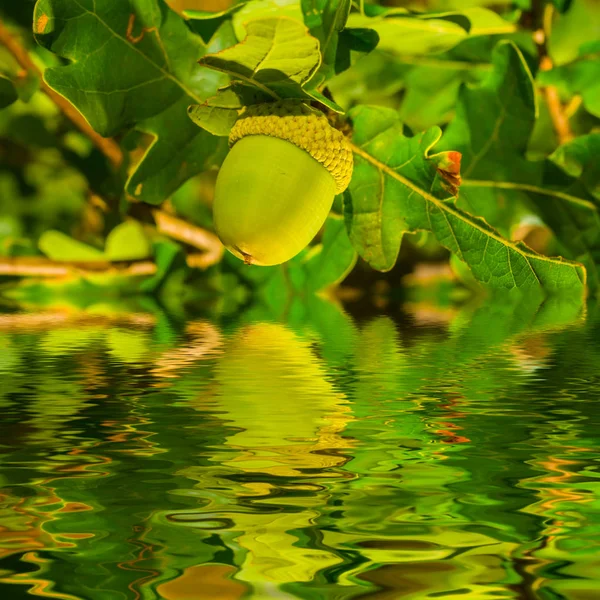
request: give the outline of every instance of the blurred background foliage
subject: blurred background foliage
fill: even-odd
[[[5,306],[68,302],[81,305],[150,294],[166,305],[209,303],[225,314],[235,313],[255,297],[275,311],[286,312],[295,299],[326,291],[348,302],[377,304],[434,294],[453,304],[481,292],[468,271],[429,233],[407,236],[395,267],[386,274],[374,271],[355,255],[340,217],[341,198],[315,245],[281,268],[246,267],[224,252],[212,230],[211,206],[217,170],[227,150],[222,138],[181,138],[177,115],[166,112],[137,121],[135,127],[100,132],[111,137],[101,138],[64,97],[56,93],[42,78],[44,70],[69,63],[33,41],[32,26],[35,2],[0,0],[0,296]],[[535,78],[538,111],[523,157],[531,161],[559,155],[561,168],[575,179],[567,183],[597,198],[600,194],[597,154],[600,118],[600,4],[595,0],[417,0],[373,3],[354,2],[347,25],[358,31],[376,30],[380,42],[370,53],[349,52],[348,68],[328,81],[328,91],[345,111],[361,102],[395,109],[410,136],[435,125],[447,129],[457,120],[461,90],[480,84],[492,70],[493,50],[499,40],[510,40],[518,47]],[[499,192],[484,208],[469,194],[460,199],[512,240],[522,240],[538,252],[584,261],[589,273],[600,253],[598,214],[574,219],[585,231],[585,248],[567,244],[570,234],[551,221],[565,221],[558,207],[546,219],[530,197]],[[300,3],[287,0],[251,0],[225,21],[206,44],[196,35],[176,42],[196,48],[199,55],[237,42],[247,16],[287,15],[302,18]],[[206,95],[223,83],[221,75],[194,68],[196,56],[180,56],[181,68]],[[228,11],[235,3],[228,0],[169,0],[171,10]],[[423,18],[417,31],[411,31],[411,19],[386,18],[407,11],[453,14],[445,21]],[[176,160],[182,144],[197,144],[197,161],[192,165]],[[499,141],[497,161],[507,160],[502,151],[515,152],[509,139]],[[34,23],[37,33],[43,33],[45,23]],[[116,59],[110,69],[121,68]],[[163,146],[154,143],[162,136]]]

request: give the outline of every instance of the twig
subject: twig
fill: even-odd
[[[74,262],[53,261],[49,259],[38,257],[1,257],[0,262],[0,275],[13,276],[54,277],[61,277],[97,274],[128,276],[146,276],[155,274],[158,269],[152,261],[144,261],[125,263],[113,263],[102,261],[84,262],[72,261]]]
[[[23,330],[27,331],[36,330],[47,330],[61,328],[109,326],[117,324],[135,328],[149,328],[155,325],[156,319],[153,315],[142,313],[91,314],[84,311],[74,311],[70,309],[62,310],[58,307],[44,312],[0,314],[0,331],[6,331]]]
[[[26,50],[0,20],[0,44],[6,47],[23,69],[36,75],[40,81],[40,88],[60,109],[73,123],[79,130],[91,139],[94,144],[109,160],[115,168],[119,167],[123,158],[122,150],[114,140],[100,136],[89,124],[82,115],[67,99],[56,92],[44,81],[42,72],[33,61]]]
[[[157,273],[157,266],[152,262],[147,260],[122,263],[113,263],[106,261],[55,261],[41,257],[0,257],[0,276],[11,276],[56,278],[97,274],[126,276],[148,276]],[[158,231],[167,236],[204,251],[205,252],[189,254],[187,258],[187,264],[192,268],[205,269],[221,261],[224,249],[218,237],[210,232],[177,218],[162,210],[154,210],[153,214]]]
[[[567,143],[574,138],[569,121],[564,108],[561,102],[557,88],[554,86],[546,86],[543,89],[552,122],[560,143],[561,144]],[[544,57],[549,61],[550,66],[545,68],[543,63],[539,66],[543,70],[548,70],[553,67],[551,61],[548,57]]]
[[[550,85],[542,88],[554,129],[558,137],[560,144],[566,143],[574,138],[569,121],[559,96],[558,89],[554,86]],[[547,71],[553,69],[553,63],[548,53],[546,40],[550,37],[554,7],[548,3],[543,10],[543,14],[540,15],[541,22],[541,26],[538,30],[534,32],[534,40],[537,45],[540,58],[540,71]]]
[[[160,233],[204,251],[201,255],[195,254],[188,256],[188,265],[192,267],[205,269],[219,262],[223,254],[224,250],[223,246],[217,236],[210,232],[173,216],[164,211],[156,209],[153,213],[157,228]]]
[[[565,116],[570,119],[578,110],[582,104],[583,100],[581,95],[576,95],[571,99],[569,103],[565,106],[564,111]]]

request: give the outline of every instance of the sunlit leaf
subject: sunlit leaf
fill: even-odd
[[[195,124],[218,136],[228,136],[239,115],[239,111],[242,107],[239,98],[232,90],[220,93],[201,105],[193,105],[188,108],[188,112],[189,116]]]
[[[228,136],[230,131],[238,117],[241,109],[245,106],[262,102],[269,101],[270,96],[251,86],[243,84],[237,84],[220,89],[217,94],[201,105],[191,105],[188,109],[188,115],[195,124],[218,136]]]
[[[40,249],[45,255],[54,260],[61,261],[105,261],[106,258],[103,252],[93,247],[74,239],[59,231],[49,230],[42,234],[39,240],[38,245]]]
[[[242,4],[242,8],[234,13],[232,21],[237,40],[241,41],[246,37],[247,33],[246,24],[253,20],[285,17],[303,23],[303,16],[300,5],[300,0],[250,0]]]
[[[115,261],[137,260],[146,258],[151,255],[151,246],[141,224],[135,221],[125,221],[113,229],[107,237],[105,247],[105,254],[108,260]]]
[[[303,24],[288,18],[252,20],[247,25],[247,36],[243,43],[224,50],[217,54],[209,54],[200,59],[200,64],[225,73],[254,86],[274,98],[304,97],[302,86],[308,82],[320,64],[320,59],[318,41],[310,35]]]
[[[457,191],[459,154],[451,151],[435,154],[430,153],[442,134],[436,128],[412,138],[403,137],[400,121],[393,110],[371,107],[358,107],[350,113],[354,125],[353,147],[355,159],[354,173],[345,207],[347,224],[351,239],[359,252],[372,266],[381,270],[389,270],[395,263],[403,234],[424,229],[434,233],[439,242],[465,262],[479,281],[493,288],[533,293],[541,295],[562,292],[582,296],[585,282],[585,270],[579,265],[538,255],[522,244],[516,244],[505,239],[482,219],[472,216],[455,206],[452,200]]]
[[[414,55],[445,52],[469,36],[488,35],[511,32],[515,30],[514,24],[508,22],[492,11],[482,8],[471,8],[462,11],[433,14],[429,13],[417,15],[402,9],[389,9],[371,17],[353,12],[348,20],[348,27],[367,27],[375,30],[380,38],[378,49],[402,55]]]
[[[220,141],[191,123],[185,113],[190,103],[201,103],[215,92],[220,82],[213,77],[201,75],[194,63],[206,50],[200,38],[191,33],[181,17],[157,0],[134,0],[116,3],[111,0],[80,2],[76,0],[40,0],[36,6],[34,17],[34,31],[37,41],[69,62],[65,65],[46,69],[45,80],[50,86],[70,100],[101,135],[111,136],[133,125],[153,136],[154,141],[132,174],[128,186],[129,192],[141,200],[157,203],[162,201],[187,178],[203,169],[217,154]]]

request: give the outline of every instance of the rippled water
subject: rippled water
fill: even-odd
[[[397,315],[354,320],[330,304],[315,300],[291,311],[285,322],[270,321],[257,311],[220,323],[201,318],[176,321],[160,313],[64,310],[0,315],[0,598],[169,599],[299,598],[316,599],[530,598],[590,600],[600,598],[600,321],[590,308],[586,317],[573,308],[548,306],[532,313],[497,305],[462,312],[413,305]]]

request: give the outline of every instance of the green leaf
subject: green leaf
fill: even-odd
[[[430,189],[443,201],[452,199],[455,191],[448,188],[438,171],[438,164],[448,156],[429,156],[429,151],[441,135],[438,127],[413,138],[404,137],[403,128],[396,111],[390,109],[365,106],[358,106],[350,111],[353,127],[354,171],[349,191],[344,200],[344,210],[351,240],[361,256],[374,268],[383,271],[390,270],[395,264],[403,235],[408,229],[401,203],[414,193],[411,187],[402,185],[403,181],[412,181],[426,195]],[[380,153],[385,153],[385,159],[382,163]]]
[[[191,30],[199,35],[207,45],[220,26],[229,19],[247,3],[243,2],[237,4],[233,5],[222,11],[216,12],[212,12],[200,10],[184,10],[183,13],[188,20],[188,24]]]
[[[404,138],[397,114],[389,109],[362,106],[350,112],[354,127],[353,146],[355,157],[354,173],[345,205],[346,219],[350,237],[358,251],[375,269],[388,270],[395,264],[403,233],[424,230],[432,231],[440,242],[469,266],[477,280],[495,289],[542,295],[562,292],[583,295],[586,271],[579,265],[538,255],[522,244],[507,241],[484,221],[457,208],[451,201],[456,192],[457,165],[460,159],[457,152],[429,153],[442,134],[436,127],[413,138]]]
[[[582,46],[591,43],[598,42],[598,33],[600,29],[600,6],[596,0],[578,0],[571,4],[570,8],[563,14],[558,14],[552,24],[552,31],[547,43],[550,57],[555,65],[560,66],[575,60],[579,54]]]
[[[582,136],[558,148],[543,165],[543,185],[547,189],[544,194],[532,190],[529,195],[542,219],[554,232],[562,249],[566,255],[583,263],[588,271],[588,280],[590,289],[597,293],[600,286],[600,216],[598,208],[600,197],[600,134],[591,134],[587,136]]]
[[[463,180],[458,207],[480,216],[507,235],[527,208],[533,208],[557,236],[561,251],[569,258],[582,262],[588,270],[590,289],[598,288],[600,280],[596,265],[600,260],[600,225],[597,206],[594,201],[594,186],[590,183],[595,168],[589,166],[576,168],[572,161],[590,163],[595,144],[593,139],[578,142],[567,151],[572,168],[568,168],[560,153],[546,161],[527,161],[525,154],[537,117],[536,94],[531,74],[523,57],[515,45],[509,42],[502,42],[496,48],[492,57],[494,69],[478,87],[463,87],[455,117],[449,126],[440,145],[442,149],[453,149],[462,153]]]
[[[389,16],[383,15],[375,17],[369,17],[354,13],[348,18],[348,26],[354,28],[370,28],[377,32],[380,41],[378,47],[381,51],[392,52],[398,54],[423,54],[433,52],[442,52],[454,46],[468,35],[462,27],[452,22],[439,19],[422,19],[412,16],[408,13],[395,13]]]
[[[578,56],[575,60],[560,67],[554,68],[548,71],[539,71],[538,80],[541,86],[553,85],[564,91],[571,96],[581,95],[585,109],[596,117],[600,118],[600,42],[593,42],[582,46]]]
[[[348,27],[367,27],[375,30],[380,38],[378,49],[398,54],[415,55],[445,52],[469,36],[490,35],[515,31],[515,25],[506,21],[492,11],[482,8],[471,8],[463,11],[417,15],[402,9],[389,9],[373,17],[354,13],[348,19]]]
[[[180,266],[184,266],[185,262],[181,248],[178,244],[168,240],[155,242],[153,249],[157,271],[153,276],[144,280],[140,285],[140,290],[144,292],[153,292],[160,288],[173,270]]]
[[[244,4],[242,8],[233,15],[232,22],[237,40],[242,41],[247,35],[247,23],[254,20],[284,17],[291,18],[303,24],[303,15],[301,9],[299,0],[250,0]]]
[[[315,293],[332,286],[339,284],[350,272],[356,263],[357,254],[348,237],[343,219],[332,215],[327,220],[321,243],[311,249],[303,266],[306,276],[306,287],[309,292]]]
[[[351,0],[302,0],[301,5],[304,16],[304,20],[312,35],[319,40],[322,60],[319,70],[312,83],[315,87],[334,74],[338,44],[338,36],[345,26],[351,7]]]
[[[76,240],[59,231],[53,230],[48,230],[42,234],[38,242],[38,246],[43,253],[52,260],[61,261],[105,261],[106,258],[103,252],[86,244]]]
[[[340,283],[348,274],[356,263],[357,255],[348,237],[343,219],[335,215],[330,215],[326,221],[321,242],[304,250],[298,255],[283,265],[264,267],[245,265],[237,259],[233,259],[229,253],[225,258],[225,269],[234,271],[238,277],[250,283],[255,292],[275,310],[283,310],[291,297],[309,296]]]
[[[582,197],[585,193],[589,197],[600,201],[600,133],[593,133],[588,135],[579,137],[561,146],[549,157],[550,161],[558,166],[582,187]]]
[[[572,0],[551,0],[553,5],[554,5],[559,12],[563,13],[567,11],[570,7],[572,3]]]
[[[463,88],[455,116],[445,133],[441,148],[458,150],[462,155],[462,175],[464,180],[507,181],[527,183],[535,180],[537,166],[525,160],[524,156],[538,113],[536,97],[531,74],[521,53],[512,42],[500,42],[492,55],[493,70],[479,86]],[[509,220],[515,213],[518,197],[513,196],[509,202],[501,197],[504,192],[491,188],[484,190],[478,189],[475,194],[463,188],[459,206],[484,218],[496,226],[502,226],[506,235],[511,224]]]
[[[308,34],[306,26],[290,18],[279,18],[250,21],[247,25],[248,34],[244,42],[215,54],[208,54],[200,60],[200,64],[222,72],[256,87],[273,98],[302,97],[307,95],[301,87],[306,84],[320,65],[319,45],[317,40]]]
[[[335,61],[335,73],[338,74],[348,69],[352,64],[352,52],[367,54],[373,51],[379,43],[379,36],[376,31],[366,28],[347,28],[339,33],[337,51]]]
[[[111,231],[107,237],[105,247],[105,254],[107,259],[111,261],[121,261],[138,260],[146,258],[150,256],[152,252],[150,243],[144,232],[142,225],[136,221],[127,221],[118,225]]]
[[[244,106],[268,101],[269,99],[265,94],[250,86],[238,84],[219,90],[217,94],[201,105],[191,105],[188,109],[188,115],[196,125],[205,129],[214,135],[221,136],[228,136],[232,127],[239,116],[239,112]]]
[[[341,73],[328,82],[327,86],[339,103],[346,109],[356,104],[373,104],[385,106],[396,106],[398,93],[404,88],[404,76],[406,72],[406,67],[400,64],[388,54],[376,50],[361,58],[349,69]]]
[[[186,114],[188,104],[203,103],[225,81],[209,71],[202,71],[193,63],[207,51],[200,38],[191,33],[183,19],[158,0],[133,0],[115,3],[111,0],[39,0],[34,12],[35,36],[39,43],[68,61],[66,65],[48,68],[44,75],[47,84],[72,102],[97,132],[104,136],[111,136],[133,126],[151,135],[154,141],[131,174],[127,187],[129,193],[140,200],[156,203],[161,202],[186,179],[203,169],[218,155],[221,142],[192,124]]]
[[[153,136],[153,141],[141,162],[133,172],[127,182],[126,189],[129,194],[139,200],[152,204],[159,204],[191,177],[206,170],[220,166],[227,152],[227,141],[195,126],[188,117],[187,113],[189,98],[183,98],[156,117],[139,124],[138,129]]]
[[[214,101],[211,100],[204,104],[200,105],[191,105],[188,109],[189,116],[196,125],[205,129],[214,135],[221,136],[228,136],[239,115],[238,111],[240,107],[227,106],[227,100],[219,98]],[[236,101],[238,100],[236,95]]]
[[[0,109],[5,108],[10,105],[18,99],[18,94],[16,89],[11,79],[7,78],[0,74]]]

